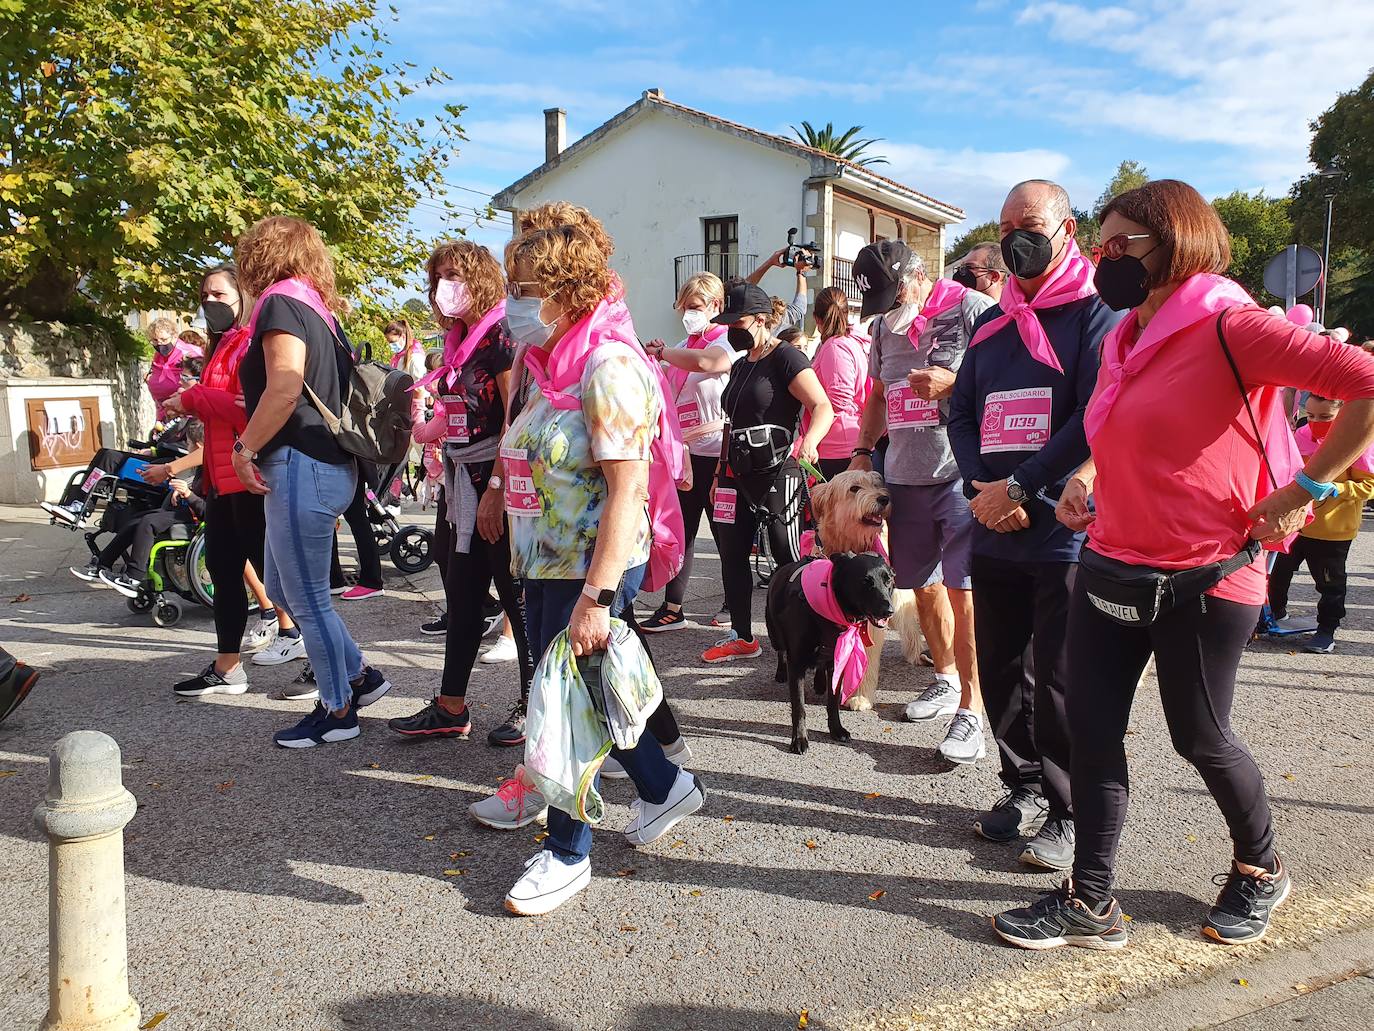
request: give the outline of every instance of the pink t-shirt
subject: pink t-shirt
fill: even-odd
[[[1216,317],[1207,317],[1169,337],[1136,376],[1125,382],[1107,419],[1090,444],[1097,471],[1094,494],[1097,517],[1087,532],[1090,546],[1100,554],[1125,562],[1168,569],[1189,568],[1227,559],[1243,548],[1251,526],[1245,514],[1256,502],[1262,462],[1249,420],[1216,335]],[[1226,339],[1248,389],[1290,386],[1345,400],[1374,398],[1374,358],[1362,350],[1301,329],[1258,308],[1236,308],[1226,315]],[[1262,604],[1265,594],[1265,560],[1263,556],[1207,592],[1223,599],[1248,604]],[[1097,392],[1104,388],[1105,372],[1099,374]]]
[[[849,335],[832,337],[822,343],[811,365],[834,410],[835,417],[831,427],[818,446],[818,457],[825,459],[849,458],[858,440],[862,410],[872,388],[868,373],[870,341],[865,337]],[[804,411],[802,417],[802,432],[806,432],[810,424],[810,412]]]

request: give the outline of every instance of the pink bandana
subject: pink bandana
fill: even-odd
[[[842,611],[834,592],[831,578],[833,563],[830,559],[818,558],[807,563],[800,573],[805,598],[815,612],[843,629],[835,644],[832,690],[839,693],[841,704],[846,703],[858,688],[867,670],[868,662],[861,625],[863,621],[851,622]]]
[[[1296,444],[1301,455],[1306,459],[1316,452],[1321,442],[1313,436],[1310,421],[1296,430],[1294,435]],[[1367,475],[1374,475],[1374,446],[1372,446],[1351,464],[1351,469]]]
[[[464,333],[462,322],[455,322],[445,336],[443,360],[441,365],[418,381],[412,389],[426,387],[443,378],[445,386],[451,388],[461,371],[462,367],[470,358],[495,323],[505,316],[505,300],[501,299],[475,325]]]
[[[727,326],[713,324],[702,334],[688,337],[680,346],[687,349],[697,350],[702,349],[722,338],[729,331]],[[675,400],[690,374],[688,370],[669,365],[664,368],[664,374],[670,386],[673,396]]]
[[[338,323],[335,316],[325,304],[317,289],[309,282],[300,278],[291,278],[276,282],[263,291],[257,300],[247,327],[249,340],[255,335],[257,317],[263,303],[269,296],[282,295],[294,299],[310,307],[325,323],[331,332],[337,332]]]
[[[147,385],[155,401],[160,407],[165,400],[180,388],[182,365],[187,358],[204,358],[203,348],[178,339],[173,342],[170,352],[164,355],[155,351],[150,371],[145,379]]]
[[[969,289],[965,286],[948,279],[938,279],[934,285],[931,293],[923,307],[913,320],[908,330],[908,336],[914,347],[919,345],[919,338],[930,319],[935,318],[962,301]]]
[[[1027,301],[1020,283],[1015,277],[1009,277],[999,302],[1003,314],[983,325],[974,336],[969,346],[974,346],[998,332],[1011,321],[1015,321],[1023,343],[1034,359],[1062,374],[1063,368],[1037,316],[1036,311],[1058,307],[1097,293],[1093,280],[1095,268],[1080,252],[1076,240],[1070,239],[1067,244],[1065,258],[1055,269],[1033,298]]]
[[[423,354],[424,347],[418,339],[412,339],[407,346],[400,351],[393,354],[391,360],[391,367],[395,369],[406,369],[412,356]]]

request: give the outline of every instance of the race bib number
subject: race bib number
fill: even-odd
[[[699,407],[696,401],[683,402],[677,406],[677,413],[680,429],[685,432],[699,428],[702,424],[702,418]]]
[[[896,429],[924,429],[938,427],[940,423],[939,402],[935,400],[927,401],[917,397],[907,382],[903,380],[889,386],[886,393],[887,405],[887,421],[889,430]]]
[[[469,443],[468,414],[464,399],[456,395],[445,395],[443,399],[447,421],[447,439],[451,442],[461,444]]]
[[[736,522],[737,489],[718,487],[715,493],[713,516],[714,521],[721,524],[732,525]]]
[[[96,483],[105,475],[101,469],[93,469],[83,482],[81,489],[82,494],[89,494]]]
[[[502,447],[500,451],[505,475],[505,505],[507,514],[514,517],[542,515],[542,507],[534,486],[528,454],[524,449]]]
[[[981,428],[981,453],[1040,451],[1049,440],[1052,408],[1052,387],[1038,387],[1011,391],[993,392],[986,397]]]

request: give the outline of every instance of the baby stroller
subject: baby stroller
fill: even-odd
[[[397,518],[400,514],[399,501],[405,486],[400,478],[405,470],[405,459],[383,469],[377,492],[370,485],[365,488],[368,519],[379,549],[387,552],[394,566],[403,573],[416,574],[428,568],[433,561],[433,533],[431,529],[413,524],[401,525]]]

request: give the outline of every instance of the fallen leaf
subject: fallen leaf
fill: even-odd
[[[818,843],[814,840],[809,839],[805,843],[806,848],[814,850],[818,847]]]
[[[31,596],[27,593],[21,593],[12,599],[12,603],[20,603],[27,602],[32,600]]]
[[[694,889],[689,892],[689,896],[696,897],[701,897],[704,893],[698,889]]]
[[[534,835],[533,839],[535,843],[540,843],[549,837],[548,832],[540,832]]]
[[[798,1015],[798,1022],[797,1027],[800,1029],[806,1029],[809,1025],[809,1011],[803,1008]]]
[[[733,815],[727,815],[722,817],[723,822],[732,822],[737,818]]]
[[[17,770],[0,770],[0,778],[12,776],[17,774]]]
[[[1186,836],[1186,841],[1191,844],[1192,843],[1196,843],[1197,839],[1195,835],[1190,834]]]
[[[150,1031],[166,1019],[169,1014],[166,1012],[158,1012],[151,1017],[148,1021],[138,1026],[141,1031]]]
[[[1132,918],[1130,915],[1123,913],[1122,915],[1123,921],[1127,922],[1131,922]]]
[[[447,869],[443,871],[443,876],[454,877],[465,875],[466,870],[456,869]]]
[[[615,876],[623,878],[633,876],[636,871],[632,868],[624,868],[626,869],[616,870]]]
[[[1238,978],[1233,982],[1241,987],[1245,988],[1249,988],[1249,983],[1247,979],[1243,978]]]
[[[674,849],[679,848],[685,846],[686,842],[682,839],[678,839],[673,842],[670,847]]]
[[[1296,780],[1295,774],[1290,773],[1286,773],[1282,774],[1283,779],[1291,782]]]
[[[426,774],[424,775],[420,775],[413,778],[413,782],[422,782],[434,779],[433,778],[433,775]]]
[[[876,890],[869,894],[868,897],[869,901],[877,901],[886,895],[886,890]]]
[[[875,799],[881,797],[881,793],[875,791],[867,793],[863,797],[866,799]]]
[[[380,769],[380,764],[376,762],[368,763],[368,768],[373,769]]]
[[[1299,993],[1306,993],[1311,991],[1310,986],[1304,983],[1297,983],[1292,986],[1293,990]]]
[[[889,726],[885,726],[881,729],[883,733],[891,733],[893,728]]]
[[[235,782],[232,778],[224,782],[215,785],[217,791],[223,793],[233,788]]]
[[[465,851],[458,852],[450,853],[450,859],[455,860],[469,856],[471,852]]]
[[[435,841],[435,835],[433,834],[422,836],[422,840],[427,841]]]
[[[623,925],[619,928],[621,932],[634,932],[638,931],[638,927],[633,925]]]

